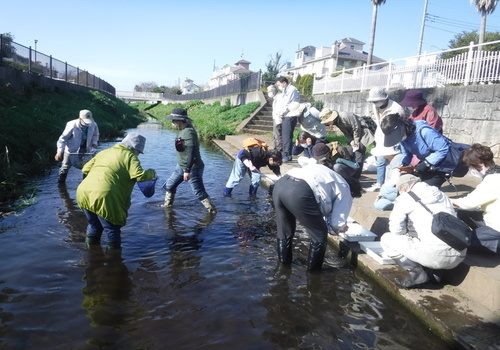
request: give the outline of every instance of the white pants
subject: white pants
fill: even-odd
[[[381,245],[387,255],[394,257],[400,254],[421,265],[433,269],[451,269],[455,267],[463,261],[465,257],[467,249],[462,251],[458,251],[450,247],[443,242],[443,244],[423,244],[419,238],[406,235],[399,235],[388,232],[381,236]]]

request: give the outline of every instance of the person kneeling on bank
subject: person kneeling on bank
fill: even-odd
[[[394,280],[397,285],[404,288],[411,288],[429,282],[440,282],[439,269],[453,269],[465,259],[467,248],[459,251],[451,247],[431,232],[431,228],[433,216],[409,194],[410,191],[417,195],[423,203],[434,213],[446,212],[456,216],[451,200],[436,187],[423,182],[417,177],[411,174],[404,174],[397,180],[396,187],[400,194],[395,201],[389,220],[389,231],[381,236],[381,244],[385,254],[393,259],[399,267],[408,272],[408,277]]]

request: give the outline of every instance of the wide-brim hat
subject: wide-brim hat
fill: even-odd
[[[375,87],[371,89],[370,88],[369,94],[367,100],[369,102],[373,102],[385,100],[388,98],[385,88],[381,87]]]
[[[384,138],[384,145],[385,147],[389,147],[394,146],[400,142],[401,142],[406,133],[406,127],[404,122],[400,119],[398,119],[393,125],[382,130],[385,135]]]
[[[183,121],[187,123],[191,122],[192,120],[188,117],[187,112],[185,109],[181,108],[175,108],[170,112],[172,113],[164,118],[168,120],[179,121]]]
[[[328,108],[323,108],[321,112],[320,113],[321,123],[324,124],[334,121],[339,115],[339,113],[335,110],[331,110]]]
[[[293,117],[300,116],[303,112],[306,106],[305,104],[297,102],[291,102],[288,107],[289,112],[287,114],[288,117]]]
[[[418,107],[427,104],[426,100],[424,99],[422,91],[418,90],[408,90],[405,95],[404,99],[400,102],[400,105],[408,107]]]
[[[92,124],[94,121],[92,114],[92,112],[88,110],[81,110],[79,113],[79,118],[87,125]]]
[[[394,155],[399,154],[401,149],[397,146],[387,147],[379,146],[375,146],[370,152],[371,155],[379,157]]]

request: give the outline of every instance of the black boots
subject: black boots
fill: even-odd
[[[258,186],[257,187],[252,185],[250,185],[249,188],[249,194],[251,197],[255,197],[257,192]]]
[[[430,279],[427,273],[421,265],[403,256],[402,258],[395,258],[394,260],[400,268],[408,272],[409,276],[405,278],[396,278],[395,282],[399,287],[406,288],[411,288],[420,285],[429,281]]]
[[[279,239],[278,237],[277,242],[277,251],[279,260],[282,264],[286,265],[290,265],[292,261],[292,242],[293,238]]]
[[[68,173],[69,172],[59,172],[58,180],[58,184],[64,184],[66,180]]]
[[[326,242],[318,243],[320,242],[311,241],[310,244],[308,259],[308,271],[317,271],[321,270],[324,259],[326,248]]]

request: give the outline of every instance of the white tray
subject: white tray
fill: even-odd
[[[361,249],[376,261],[380,264],[395,264],[394,260],[390,258],[384,256],[383,253],[384,252],[379,241],[375,242],[360,242],[359,244]]]
[[[346,240],[351,242],[370,241],[374,241],[377,236],[376,234],[362,227],[360,224],[356,223],[348,223],[349,228],[347,232],[343,232],[339,234],[340,236]]]

